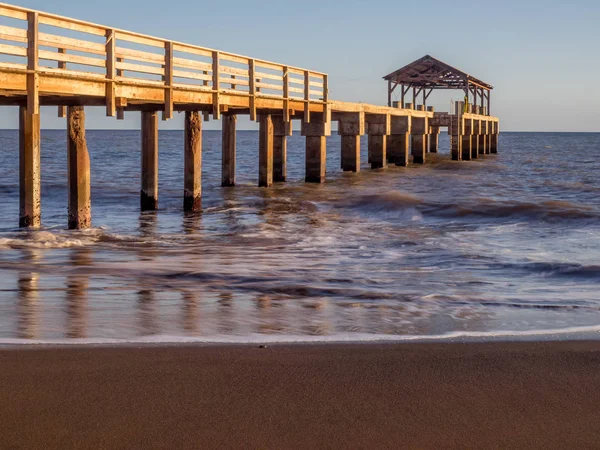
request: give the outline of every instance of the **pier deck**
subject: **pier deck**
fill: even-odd
[[[428,151],[436,152],[439,127],[448,126],[453,137],[453,160],[472,159],[471,142],[481,143],[484,152],[497,152],[498,118],[482,114],[464,113],[458,109],[454,115],[441,115],[422,105],[399,108],[330,100],[328,74],[126,31],[0,3],[0,33],[0,105],[20,106],[20,226],[40,226],[40,106],[57,106],[59,116],[67,117],[69,177],[69,228],[82,228],[90,225],[91,205],[89,183],[89,160],[85,138],[85,115],[82,107],[105,106],[107,115],[123,119],[125,111],[140,111],[142,116],[142,175],[141,210],[158,209],[158,112],[167,121],[177,111],[185,112],[185,143],[184,210],[198,210],[201,206],[201,146],[202,120],[223,119],[223,186],[235,186],[235,138],[236,116],[246,114],[260,123],[259,186],[286,181],[286,137],[292,134],[291,121],[300,119],[306,142],[306,182],[323,182],[325,178],[326,136],[331,135],[331,121],[339,122],[338,132],[342,137],[342,170],[360,171],[360,135],[369,134],[369,158],[372,168],[383,168],[389,163],[407,166],[411,152],[414,163],[424,163]]]

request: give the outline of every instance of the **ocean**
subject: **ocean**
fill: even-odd
[[[159,212],[139,214],[140,131],[87,131],[92,171],[92,211],[94,228],[84,231],[67,231],[67,193],[66,132],[42,131],[42,230],[18,230],[18,131],[0,132],[0,343],[208,342],[356,341],[499,337],[597,335],[600,328],[600,133],[501,133],[498,153],[468,162],[450,162],[448,135],[440,135],[440,154],[428,154],[427,165],[369,170],[364,137],[361,174],[343,173],[340,169],[340,136],[328,137],[327,182],[322,185],[304,184],[304,139],[297,133],[288,140],[288,183],[258,189],[258,132],[237,132],[237,187],[221,189],[221,133],[205,130],[203,141],[203,213],[186,216],[183,211],[183,131],[160,131]]]

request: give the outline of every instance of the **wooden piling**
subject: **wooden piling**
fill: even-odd
[[[439,145],[439,135],[440,131],[439,127],[431,127],[431,133],[429,139],[429,153],[438,153]]]
[[[142,132],[141,179],[141,186],[140,205],[142,211],[152,211],[158,209],[158,113],[155,111],[142,111]]]
[[[19,112],[19,156],[20,178],[20,208],[19,227],[39,227],[41,224],[41,190],[40,167],[40,114],[31,114],[29,110],[24,107],[20,107]]]
[[[272,118],[271,114],[264,114],[260,116],[259,131],[259,187],[270,187],[273,183],[273,152],[274,132]]]
[[[222,187],[233,187],[236,183],[236,130],[237,116],[232,114],[224,114],[222,120]]]
[[[463,118],[463,126],[461,138],[461,160],[468,161],[472,160],[472,149],[473,135],[472,137],[473,129],[473,120],[469,119]]]
[[[67,154],[68,176],[68,229],[85,229],[91,227],[91,202],[90,179],[90,160],[86,141],[85,126],[85,115],[83,106],[69,106],[67,113]]]
[[[184,212],[195,212],[201,210],[202,196],[202,117],[199,111],[186,111],[185,115],[184,134]]]

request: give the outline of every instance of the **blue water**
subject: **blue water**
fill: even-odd
[[[140,135],[138,131],[87,131],[91,161],[93,230],[67,232],[66,145],[65,131],[42,132],[42,230],[18,230],[18,143],[16,130],[0,132],[0,342],[180,340],[215,341],[393,339],[438,336],[512,336],[600,330],[600,134],[502,133],[499,154],[468,162],[450,162],[448,136],[441,135],[439,155],[428,155],[427,165],[371,171],[366,164],[366,139],[363,143],[363,170],[359,175],[340,172],[339,136],[328,138],[327,182],[323,185],[304,184],[304,137],[289,137],[289,182],[269,189],[258,188],[258,133],[238,132],[237,187],[221,189],[220,131],[203,133],[203,214],[185,216],[182,210],[183,178],[183,132],[160,133],[160,209],[157,213],[139,214]]]

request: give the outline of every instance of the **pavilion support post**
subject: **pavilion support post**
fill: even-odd
[[[39,227],[41,224],[41,200],[40,155],[40,114],[31,114],[30,110],[25,107],[19,107],[19,138],[20,196],[20,204],[19,227]]]
[[[88,229],[91,225],[91,202],[90,179],[90,160],[87,146],[85,128],[85,115],[83,106],[68,106],[67,139],[68,195],[68,229]]]
[[[158,209],[158,113],[155,111],[142,111],[142,132],[141,179],[141,190],[140,201],[141,211],[152,211]]]
[[[360,141],[365,132],[365,116],[363,112],[357,113],[344,113],[339,116],[338,125],[338,133],[341,137],[341,167],[343,171],[360,172]]]
[[[390,133],[391,129],[391,115],[387,114],[368,114],[365,118],[366,128],[368,135],[368,151],[370,158],[371,169],[378,169],[387,167],[387,137]]]
[[[390,162],[398,166],[407,166],[409,163],[410,139],[411,127],[411,116],[391,116],[391,123],[390,136],[387,137],[387,148]]]
[[[273,149],[273,155],[274,163],[273,174],[274,182],[287,182],[287,136],[292,136],[292,124],[290,121],[286,122],[283,116],[275,116],[273,119],[274,132]]]
[[[426,148],[427,140],[426,135],[428,128],[428,121],[426,117],[412,117],[411,149],[413,157],[413,163],[418,164],[424,164],[426,161]]]
[[[184,134],[184,212],[196,212],[201,210],[202,196],[202,123],[203,119],[201,113],[197,111],[186,111],[185,115]]]
[[[326,121],[319,119],[310,123],[302,122],[302,135],[306,137],[306,168],[305,181],[312,183],[324,183],[326,175],[326,137],[331,135],[331,120]]]
[[[259,187],[271,187],[273,183],[273,152],[274,132],[272,116],[269,114],[261,114],[259,121]]]
[[[473,120],[464,118],[463,121],[463,131],[461,137],[462,147],[461,145],[462,160],[469,161],[473,159],[472,149],[473,135],[472,137],[473,125]]]
[[[233,187],[236,183],[236,132],[237,116],[233,114],[224,114],[222,118],[222,187]]]

